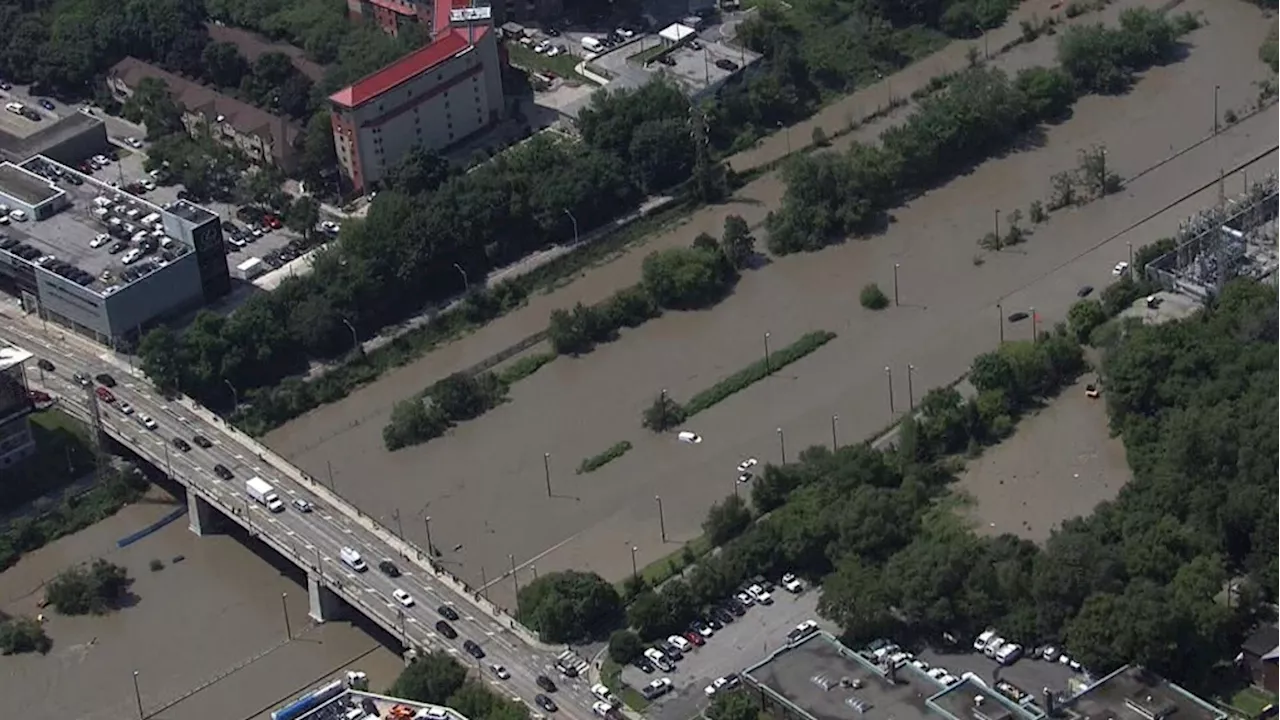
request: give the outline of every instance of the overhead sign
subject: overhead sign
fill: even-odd
[[[491,19],[492,14],[490,6],[473,7],[450,10],[450,19],[451,23],[463,23],[481,21],[487,21]]]

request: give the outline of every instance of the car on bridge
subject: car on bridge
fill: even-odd
[[[308,513],[312,512],[312,506],[307,500],[300,498],[295,498],[292,502],[293,507],[300,513]]]
[[[48,372],[52,372],[56,369],[53,363],[46,359],[42,358],[37,361],[38,368],[44,371]]]
[[[115,387],[117,385],[117,381],[110,375],[106,373],[98,373],[95,377],[98,383],[106,387],[111,388]]]
[[[111,403],[115,402],[115,398],[111,391],[104,387],[99,387],[95,389],[95,393],[102,402]]]
[[[464,641],[464,650],[475,658],[477,659],[481,659],[485,657],[485,652],[479,644],[471,640]]]
[[[392,595],[397,602],[404,607],[408,608],[414,606],[415,602],[412,596],[405,590],[397,588],[393,591]]]
[[[197,434],[193,436],[193,442],[198,446],[205,449],[212,447],[212,442],[202,435]]]
[[[378,567],[382,573],[391,578],[395,578],[400,577],[401,573],[397,566],[390,559],[384,559],[379,562]]]
[[[435,628],[440,634],[449,639],[456,639],[458,635],[457,631],[448,623],[442,620],[435,623]]]
[[[224,480],[230,480],[234,478],[234,473],[222,464],[216,464],[213,468],[213,472],[220,478]]]
[[[183,439],[175,436],[171,441],[175,448],[183,452],[189,452],[191,449],[191,445]]]
[[[439,614],[451,621],[457,621],[459,618],[459,613],[452,607],[446,604],[447,605],[441,605],[438,609]]]
[[[148,415],[144,414],[140,416],[140,421],[143,426],[150,430],[155,430],[159,427],[155,420]]]
[[[126,401],[121,401],[116,407],[125,415],[131,415],[134,411],[133,407]]]

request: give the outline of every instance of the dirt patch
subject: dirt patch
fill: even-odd
[[[1014,435],[968,463],[956,487],[973,501],[964,511],[974,522],[976,531],[986,536],[1007,533],[1041,543],[1067,519],[1089,515],[1100,502],[1112,500],[1132,477],[1121,438],[1110,436],[1104,400],[1085,397],[1085,384],[1095,381],[1089,373],[1035,414],[1021,420]]]
[[[1062,320],[1080,285],[1104,286],[1116,261],[1127,258],[1126,242],[1141,245],[1171,233],[1185,217],[1216,200],[1216,187],[1178,203],[1228,170],[1275,147],[1276,109],[1244,121],[1211,140],[1213,88],[1218,85],[1221,108],[1242,107],[1255,98],[1252,80],[1266,75],[1255,50],[1269,28],[1260,10],[1245,4],[1194,0],[1182,9],[1204,12],[1209,24],[1191,35],[1189,58],[1148,72],[1129,96],[1084,98],[1069,121],[1048,129],[1041,147],[988,163],[899,209],[883,236],[781,259],[745,276],[731,297],[711,311],[667,314],[580,359],[560,358],[512,388],[511,401],[428,445],[391,454],[383,450],[380,433],[393,402],[544,327],[551,309],[597,300],[638,279],[643,252],[633,252],[471,335],[349,397],[273,432],[267,442],[319,478],[332,466],[337,490],[371,515],[429,513],[434,544],[442,548],[461,547],[443,559],[453,572],[478,587],[482,575],[492,582],[514,553],[524,582],[538,569],[577,567],[617,578],[629,571],[631,545],[643,565],[697,535],[707,506],[732,492],[737,461],[748,455],[777,460],[781,427],[790,457],[809,444],[830,442],[831,415],[839,415],[840,442],[854,442],[884,427],[890,418],[884,366],[891,366],[900,411],[907,394],[906,365],[913,364],[916,394],[958,378],[973,357],[997,343],[999,310],[1034,307],[1047,324]],[[1056,216],[1023,245],[973,264],[977,239],[990,229],[993,208],[1010,211],[1047,196],[1052,173],[1075,167],[1079,150],[1106,144],[1110,168],[1130,179],[1183,149],[1183,153],[1130,183],[1121,194]],[[639,429],[640,411],[663,389],[684,399],[759,357],[764,331],[778,348],[817,328],[841,335],[826,348],[698,416],[695,428],[707,441],[692,447]],[[648,243],[646,250],[688,244],[699,231],[719,233],[725,214],[738,213],[757,223],[782,195],[775,178],[753,182],[733,201],[698,213],[684,227]],[[867,281],[890,287],[894,263],[900,264],[901,306],[870,314],[858,308],[858,291]],[[588,476],[573,475],[578,459],[626,438],[636,446],[629,454]],[[512,582],[504,577],[491,588],[495,601],[509,606]],[[1189,111],[1188,88],[1205,88],[1204,114]],[[543,453],[551,453],[552,498],[545,491]],[[1008,337],[1029,336],[1030,324],[1006,326]],[[1270,156],[1247,170],[1255,178],[1276,162]],[[420,527],[405,528],[412,541],[425,545]]]

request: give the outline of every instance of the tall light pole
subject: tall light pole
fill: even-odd
[[[403,541],[404,535],[399,508],[398,507],[393,510],[393,518],[397,525],[397,534],[399,539]]]
[[[833,453],[838,451],[837,425],[839,419],[838,415],[833,414],[831,417],[831,426],[832,448]]]
[[[1032,335],[1033,343],[1037,342],[1037,318],[1036,311],[1034,305],[1030,309],[1032,325]]]
[[[891,414],[896,412],[895,407],[893,387],[891,367],[885,366],[884,371],[887,377],[888,395],[889,403]]]
[[[659,495],[655,495],[655,500],[657,504],[660,524],[660,533],[662,542],[665,543],[667,539],[665,527],[665,520],[662,500]]]
[[[574,235],[574,245],[579,244],[579,227],[575,216],[569,209],[565,208],[564,212],[570,219],[572,223]]]
[[[665,431],[667,428],[667,391],[664,387],[660,393],[661,421],[661,431]]]
[[[1128,268],[1130,280],[1136,280],[1136,270],[1133,264],[1134,259],[1132,241],[1128,241],[1126,242],[1128,253]]]
[[[766,365],[766,372],[771,374],[771,366],[769,342],[770,336],[770,332],[765,332],[763,336],[764,348],[764,358]]]
[[[228,379],[224,379],[224,382],[231,392],[233,397],[233,415],[238,411],[238,393],[236,389]]]
[[[143,709],[139,685],[139,672],[135,670],[132,673],[133,685],[135,693],[135,698],[139,720],[145,720],[145,715]]]
[[[633,578],[638,580],[638,568],[636,556],[638,551],[638,547],[634,545],[630,545],[631,562],[633,571]]]
[[[282,592],[281,595],[282,609],[286,631],[286,636],[288,640],[292,640],[291,628],[287,604],[287,592]]]
[[[455,262],[453,266],[460,274],[464,282],[464,293],[469,291],[469,279],[467,274],[464,268],[460,264]]]
[[[351,333],[353,344],[353,350],[358,352],[362,350],[358,337],[357,331],[352,323],[344,317],[341,320]]]
[[[517,613],[519,613],[519,595],[520,589],[514,556],[514,554],[509,554],[509,558],[511,569],[511,574],[516,595],[517,609]]]
[[[544,472],[546,489],[548,498],[552,497],[551,483],[550,479],[549,464],[550,453],[544,452]]]
[[[434,555],[434,550],[431,536],[430,525],[431,517],[428,515],[424,515],[424,524],[426,535],[428,555]]]
[[[909,407],[912,412],[914,411],[914,400],[913,381],[914,365],[908,363],[908,373],[907,377],[908,381],[909,399]]]
[[[1215,84],[1213,92],[1213,112],[1214,116],[1213,121],[1213,134],[1216,135],[1219,133],[1219,99],[1220,85]]]
[[[899,306],[899,289],[898,272],[901,264],[895,262],[893,266],[893,285],[894,305]]]
[[[998,252],[1001,248],[1001,241],[1000,226],[999,222],[1000,218],[1000,211],[998,208],[994,210],[994,226],[995,248]]]
[[[1004,326],[1003,328],[1004,318],[1002,304],[1001,302],[997,302],[999,330],[999,343],[1002,345],[1004,341]]]
[[[781,455],[781,462],[784,466],[786,463],[786,454],[785,437],[782,427],[777,427],[776,432],[779,440]]]

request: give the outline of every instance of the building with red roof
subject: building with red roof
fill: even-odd
[[[504,108],[501,74],[503,65],[489,7],[473,7],[469,0],[439,0],[429,7],[416,0],[376,0],[379,7],[395,16],[387,22],[404,23],[403,17],[429,15],[433,30],[433,41],[330,96],[332,124],[338,162],[348,189],[363,193],[375,185],[415,147],[444,150],[487,130],[501,118]],[[347,0],[351,3],[373,2],[369,0]],[[383,16],[375,16],[385,29]]]

